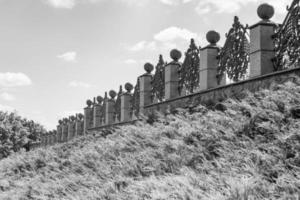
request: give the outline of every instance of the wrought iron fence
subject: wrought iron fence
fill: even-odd
[[[300,11],[299,0],[294,0],[289,8],[287,6],[288,13],[285,19],[282,24],[278,26],[273,37],[275,44],[275,58],[273,59],[274,69],[276,71],[282,70],[288,68],[299,66],[300,58]]]
[[[183,89],[185,89],[187,93],[193,93],[196,88],[197,88],[199,84],[199,80],[200,54],[200,47],[198,48],[195,43],[194,39],[191,39],[190,45],[186,53],[185,54],[185,58],[183,63],[180,69],[179,70],[179,92],[181,93]]]
[[[218,57],[218,68],[217,75],[218,83],[220,83],[223,77],[227,74],[229,79],[234,81],[238,81],[244,79],[249,65],[249,61],[250,47],[249,36],[247,31],[248,25],[245,26],[240,23],[239,18],[235,15],[234,20],[232,27],[226,35],[226,40],[224,46],[220,50]]]
[[[132,115],[138,116],[139,112],[140,98],[140,87],[139,78],[137,78],[137,82],[135,86],[133,95],[131,104],[132,108],[131,109]]]
[[[156,70],[152,80],[152,102],[157,102],[157,101],[161,102],[164,100],[165,96],[165,72],[164,68],[166,64],[163,59],[163,56],[161,55],[160,54],[158,63],[156,66]]]

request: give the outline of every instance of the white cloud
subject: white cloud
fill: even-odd
[[[69,51],[71,52],[67,52],[61,55],[58,55],[57,57],[64,60],[64,61],[69,62],[76,62],[77,54],[75,51]]]
[[[127,48],[131,51],[139,51],[147,49],[148,50],[153,50],[157,47],[156,46],[155,42],[154,42],[141,41],[137,43],[132,46],[131,46]]]
[[[0,73],[0,87],[6,88],[10,87],[27,86],[32,84],[32,82],[28,76],[22,73],[15,73],[7,72],[5,73]]]
[[[154,35],[154,39],[157,41],[164,42],[168,42],[173,41],[179,39],[185,40],[189,40],[192,38],[197,38],[198,36],[197,34],[190,31],[184,28],[172,27],[168,27],[170,28],[167,28]]]
[[[15,97],[13,95],[6,92],[4,92],[0,94],[0,98],[4,100],[5,101],[14,101],[15,99]]]
[[[268,3],[274,6],[276,14],[284,14],[286,13],[286,9],[285,9],[287,5],[290,5],[291,1],[292,0],[212,0],[198,0],[198,4],[196,8],[197,13],[201,15],[213,12],[218,13],[230,13],[230,14],[239,12],[242,8],[246,7],[248,4],[252,3],[257,4],[257,6],[262,3]]]
[[[183,28],[176,27],[172,26],[174,27],[169,27],[159,32],[153,36],[153,41],[141,41],[127,48],[128,50],[137,52],[138,51],[150,50],[151,51],[164,51],[162,52],[168,51],[174,48],[182,47],[186,47],[190,41],[193,37],[196,41],[202,41],[202,40],[201,36],[187,29]]]
[[[69,83],[69,87],[82,88],[90,88],[94,86],[90,84],[85,82],[79,81],[72,81]]]
[[[75,0],[47,0],[47,3],[52,6],[56,8],[72,9],[75,5]]]

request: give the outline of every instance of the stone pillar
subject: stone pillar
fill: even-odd
[[[45,134],[41,136],[41,141],[43,146],[46,146],[46,135]]]
[[[64,119],[64,122],[62,126],[62,142],[67,142],[68,132],[68,119]]]
[[[267,4],[263,4],[258,7],[257,12],[258,15],[262,20],[256,24],[250,27],[250,78],[255,77],[274,72],[274,68],[272,60],[275,56],[274,46],[274,42],[272,36],[275,32],[276,24],[270,21],[274,14],[274,9],[271,5]]]
[[[117,95],[115,91],[111,90],[109,93],[109,94],[111,98],[106,101],[106,105],[105,118],[106,122],[105,120],[106,125],[113,124],[114,124],[115,120],[114,122],[115,108],[114,109],[115,104],[115,100],[114,99],[116,96]]]
[[[52,140],[51,135],[52,134],[48,133],[47,138],[47,145],[51,146],[52,144]]]
[[[146,73],[139,77],[140,91],[140,106],[139,104],[140,109],[140,113],[143,113],[144,107],[144,106],[149,105],[152,103],[152,86],[151,84],[153,76],[151,73],[152,72],[154,68],[152,64],[148,63],[147,62],[144,66],[144,71],[145,69]]]
[[[57,132],[55,130],[53,133],[53,144],[56,144],[57,142]]]
[[[200,90],[206,90],[212,88],[214,88],[218,86],[217,74],[218,62],[217,55],[218,57],[219,48],[216,43],[220,40],[220,34],[215,31],[209,31],[206,36],[207,40],[210,44],[200,50],[201,59],[200,60],[200,72],[199,76],[200,82],[199,84]]]
[[[133,120],[131,118],[131,113],[132,99],[133,97],[131,92],[133,89],[133,85],[129,83],[126,83],[125,86],[126,91],[121,97],[121,122],[125,122]]]
[[[92,128],[93,126],[93,111],[92,104],[93,104],[91,100],[87,100],[87,106],[88,107],[84,108],[84,134],[86,134],[88,129]]]
[[[62,120],[59,120],[59,125],[57,127],[57,141],[58,143],[62,142],[62,124],[63,124]]]
[[[98,96],[97,99],[97,104],[96,102],[94,103],[93,114],[93,127],[100,127],[102,125],[101,118],[102,114],[101,113],[102,109],[102,105],[103,99],[101,96]]]
[[[75,136],[82,136],[83,134],[84,127],[83,116],[82,114],[78,114],[76,117],[75,128]]]
[[[173,49],[170,53],[170,55],[173,60],[173,61],[166,65],[165,68],[165,99],[167,100],[179,97],[180,96],[179,91],[179,74],[178,72],[181,65],[179,62],[180,57],[181,59],[182,54],[181,52],[175,49]]]
[[[68,127],[68,135],[67,139],[68,141],[74,138],[75,136],[75,117],[73,116],[71,116],[69,120]]]

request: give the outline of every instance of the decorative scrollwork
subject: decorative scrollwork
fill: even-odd
[[[181,94],[182,89],[185,88],[188,93],[193,93],[194,90],[198,87],[199,83],[199,77],[200,57],[200,48],[197,47],[193,38],[191,41],[189,48],[185,54],[185,58],[183,63],[180,69],[179,70],[179,90]]]
[[[132,106],[131,111],[132,109],[132,114],[136,116],[138,116],[139,112],[140,100],[140,86],[139,79],[138,77],[137,82],[135,86],[132,100],[131,104]]]
[[[273,37],[275,44],[275,57],[273,60],[274,66],[274,70],[277,71],[298,66],[300,62],[300,11],[299,0],[294,0],[291,5],[288,9],[287,7],[288,13],[282,25],[278,26],[279,27],[275,30],[275,34]]]
[[[220,51],[218,55],[218,70],[217,75],[218,83],[220,83],[226,72],[230,80],[237,81],[244,79],[249,65],[249,59],[250,49],[249,38],[247,30],[249,25],[244,26],[240,23],[239,19],[236,15],[234,18],[234,22],[232,27],[226,35],[226,40],[224,46]]]
[[[164,62],[162,54],[161,56],[160,54],[158,63],[156,66],[156,70],[152,80],[152,99],[153,101],[157,100],[161,102],[164,100],[165,90],[165,78],[164,67],[166,63]]]
[[[121,87],[120,85],[119,91],[117,95],[117,98],[115,104],[115,110],[116,120],[117,118],[120,122],[121,116],[121,97],[123,93],[122,85]]]

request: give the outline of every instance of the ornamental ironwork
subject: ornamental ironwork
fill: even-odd
[[[166,64],[163,59],[163,56],[161,55],[160,54],[158,63],[156,66],[156,70],[152,80],[152,99],[155,103],[156,100],[160,102],[161,102],[164,100],[165,94],[165,72],[164,68]]]
[[[117,98],[115,104],[115,114],[116,120],[117,118],[120,122],[121,118],[121,97],[123,93],[123,90],[121,85],[118,93],[117,96]]]
[[[131,109],[132,115],[138,116],[139,112],[140,100],[140,86],[139,79],[138,77],[134,90],[132,101],[131,103],[132,107]]]
[[[235,82],[244,79],[247,73],[249,62],[250,47],[248,29],[248,25],[245,26],[240,23],[239,19],[236,15],[234,18],[234,22],[232,27],[226,35],[226,40],[224,46],[220,50],[218,54],[218,66],[217,75],[218,83],[220,83],[226,72],[229,78]]]
[[[276,71],[294,67],[299,66],[300,60],[300,11],[299,0],[294,0],[289,8],[287,6],[288,13],[282,25],[278,26],[273,37],[275,44],[275,58],[273,59],[274,69]]]
[[[186,53],[185,52],[185,57],[184,61],[179,70],[179,90],[181,94],[182,89],[185,88],[187,93],[193,93],[194,90],[198,87],[199,83],[199,78],[200,58],[200,48],[197,47],[195,43],[194,39],[191,39],[191,42],[189,47]]]

